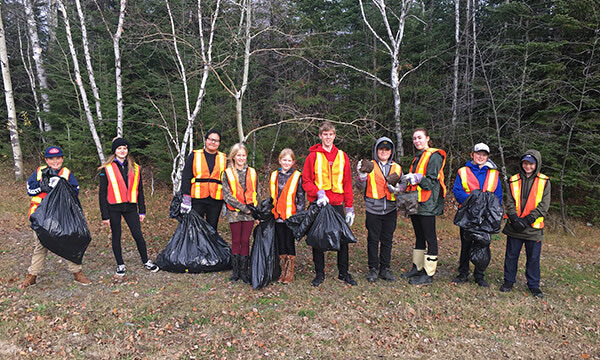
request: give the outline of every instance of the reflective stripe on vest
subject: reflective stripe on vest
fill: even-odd
[[[281,192],[279,194],[278,179],[278,170],[272,172],[270,179],[270,192],[273,202],[274,207],[271,211],[276,219],[280,218],[284,220],[296,213],[296,206],[295,202],[296,194],[301,173],[296,170],[293,173],[288,179]]]
[[[237,175],[237,171],[232,168],[228,168],[224,171],[227,176],[228,183],[234,197],[240,202],[246,205],[250,204],[256,206],[257,204],[257,194],[256,190],[257,180],[256,170],[248,166],[246,173],[246,191],[242,188]],[[232,211],[239,211],[241,210],[227,204],[227,208]]]
[[[509,179],[511,194],[515,202],[515,208],[519,217],[525,217],[530,214],[532,210],[536,208],[542,200],[545,187],[546,184],[549,179],[546,175],[539,173],[535,178],[525,205],[524,209],[522,209],[521,198],[521,191],[522,181],[519,174],[514,175]],[[544,226],[544,217],[538,217],[531,226],[537,229],[542,229]]]
[[[446,153],[444,150],[433,148],[429,148],[423,152],[415,169],[415,164],[416,156],[412,163],[409,172],[412,173],[420,173],[425,177],[427,173],[427,168],[429,160],[432,154],[438,152],[442,156],[443,160],[442,166],[441,166],[437,176],[441,188],[442,197],[445,197],[447,192],[445,182],[445,177],[443,171],[445,165],[446,159]],[[422,189],[418,184],[416,185],[410,185],[407,187],[407,191],[418,191],[418,202],[425,202],[429,199],[431,195],[431,191]]]
[[[381,199],[384,197],[391,201],[395,201],[395,197],[393,193],[390,192],[387,186],[387,181],[380,167],[376,161],[372,160],[374,165],[374,169],[368,174],[367,181],[366,192],[366,196],[373,199]],[[393,162],[390,169],[390,173],[396,173],[399,177],[401,173],[401,166]]]
[[[108,181],[107,198],[109,204],[132,203],[137,203],[140,177],[140,171],[141,167],[137,164],[134,164],[133,171],[128,171],[128,183],[126,184],[118,165],[114,162],[105,167],[105,169]]]
[[[468,195],[475,189],[480,189],[480,185],[478,180],[470,168],[466,167],[463,167],[458,170],[459,177],[460,176],[463,188]],[[482,191],[485,192],[495,192],[498,182],[498,171],[494,169],[489,169],[487,172]]]
[[[30,206],[28,214],[29,218],[33,214],[41,202],[48,194],[44,192],[42,192],[37,195],[31,198]],[[64,167],[58,172],[58,175],[68,181],[70,176],[71,172],[68,168]],[[38,167],[36,174],[36,178],[39,182],[42,178],[42,170],[48,166],[46,165]]]
[[[345,163],[345,157],[342,150],[338,150],[336,156],[332,165],[330,166],[325,154],[321,152],[316,152],[315,164],[314,169],[316,187],[320,190],[330,190],[334,193],[343,194],[343,179]]]
[[[213,169],[211,173],[209,173],[208,166],[204,154],[204,150],[194,150],[193,167],[193,176],[191,180],[191,187],[190,194],[192,198],[201,199],[210,197],[216,200],[222,200],[223,198],[221,179],[222,173],[226,167],[227,161],[226,155],[221,152],[217,152]],[[210,180],[212,181],[199,181],[203,179]]]

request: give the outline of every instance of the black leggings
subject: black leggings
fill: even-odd
[[[436,230],[436,216],[415,215],[411,215],[411,219],[416,237],[415,249],[420,250],[425,250],[427,246],[427,255],[438,255],[438,248]]]
[[[121,242],[121,216],[124,218],[136,243],[138,251],[141,257],[142,263],[146,263],[148,260],[146,243],[142,235],[141,226],[139,219],[139,215],[137,211],[128,211],[124,212],[118,211],[110,211],[109,213],[110,225],[112,233],[112,247],[114,255],[118,265],[123,265],[124,263],[122,255]]]

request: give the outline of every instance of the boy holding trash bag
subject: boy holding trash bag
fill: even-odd
[[[302,186],[306,193],[309,202],[316,202],[320,207],[328,203],[345,218],[346,223],[350,226],[353,224],[355,216],[353,205],[353,198],[350,162],[347,154],[334,145],[336,134],[334,125],[326,120],[319,129],[319,136],[321,143],[312,146],[309,150],[310,152],[305,161],[302,173]],[[337,254],[337,262],[339,273],[338,279],[351,286],[358,285],[348,271],[349,267],[349,257],[348,244],[341,244]],[[313,247],[313,259],[316,275],[310,285],[317,286],[322,284],[325,278],[325,256],[324,252]]]
[[[77,195],[79,192],[79,185],[75,177],[69,169],[63,166],[64,156],[61,148],[56,146],[50,146],[44,152],[46,165],[40,166],[29,178],[27,182],[27,194],[32,197],[28,216],[31,217],[45,197],[58,183],[61,177],[69,183]],[[36,283],[36,279],[43,267],[48,251],[41,243],[38,239],[34,248],[31,265],[28,269],[28,273],[24,281],[21,283],[20,288],[24,289]],[[67,263],[68,269],[74,276],[74,281],[83,285],[88,285],[92,282],[82,273],[82,266],[65,259]]]

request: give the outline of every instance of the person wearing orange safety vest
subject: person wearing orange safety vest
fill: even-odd
[[[366,214],[365,225],[368,232],[367,239],[368,261],[369,272],[366,278],[368,282],[376,282],[378,278],[388,281],[396,281],[395,275],[391,272],[390,267],[393,236],[397,222],[397,212],[393,185],[389,184],[387,179],[391,174],[395,174],[398,180],[402,175],[402,169],[400,165],[394,162],[395,145],[389,137],[381,137],[376,142],[373,149],[373,166],[368,166],[367,169],[373,168],[370,172],[366,172],[362,163],[368,160],[360,160],[357,166],[357,180],[356,184],[359,189],[364,191],[365,208]]]
[[[117,264],[115,280],[122,281],[125,275],[126,269],[122,254],[121,241],[121,218],[124,218],[135,241],[143,266],[151,272],[159,271],[158,266],[148,259],[146,243],[141,230],[141,224],[144,220],[146,215],[141,168],[135,161],[129,150],[129,143],[126,139],[118,137],[112,141],[112,153],[103,165],[99,167],[99,203],[103,225],[110,226],[112,235],[112,248]]]
[[[319,137],[322,142],[309,148],[309,153],[305,160],[302,175],[303,186],[309,202],[315,202],[321,207],[328,203],[345,218],[346,223],[350,226],[354,223],[355,214],[353,204],[352,175],[348,155],[333,144],[336,136],[335,127],[331,122],[325,121],[319,129]],[[348,244],[341,244],[340,249],[337,253],[338,279],[351,286],[358,285],[349,272],[349,251]],[[313,248],[313,259],[316,275],[310,285],[319,287],[325,280],[325,255],[323,251]]]
[[[285,222],[286,219],[293,215],[298,211],[304,210],[305,204],[305,193],[302,187],[302,179],[300,171],[293,169],[296,162],[294,151],[288,148],[284,148],[279,155],[279,163],[281,167],[271,173],[269,184],[270,195],[273,200],[274,207],[272,211],[275,218],[275,239],[278,245],[281,273],[278,282],[288,283],[292,282],[294,278],[294,269],[296,257],[295,242],[294,236],[292,232]]]
[[[476,191],[489,192],[493,192],[498,199],[498,206],[501,206],[503,193],[499,173],[496,166],[489,158],[490,149],[488,145],[484,143],[476,143],[471,154],[471,159],[465,165],[458,170],[458,175],[454,183],[453,189],[453,193],[458,203],[463,204],[472,192]],[[468,281],[471,248],[473,244],[472,238],[465,235],[464,229],[460,227],[461,248],[459,260],[458,274],[451,282],[455,284],[461,284]],[[484,269],[475,267],[473,275],[476,283],[482,287],[490,287],[484,278]]]
[[[221,140],[221,135],[219,131],[212,129],[205,134],[205,142],[203,150],[195,150],[190,154],[186,160],[182,173],[181,191],[183,195],[182,203],[180,208],[182,213],[186,213],[193,209],[202,217],[216,230],[218,225],[219,218],[223,204],[222,175],[227,165],[227,156],[218,150]]]
[[[527,286],[534,297],[543,297],[543,292],[539,289],[540,281],[540,259],[543,237],[544,219],[548,214],[551,198],[551,190],[549,177],[541,173],[542,160],[540,152],[536,150],[529,150],[521,157],[519,172],[509,179],[508,190],[508,196],[505,204],[506,214],[509,220],[502,231],[507,235],[507,241],[504,266],[504,282],[500,288],[501,292],[508,292],[513,288],[516,278],[519,255],[524,244],[526,252],[526,272]]]
[[[74,175],[67,167],[63,167],[64,156],[61,148],[56,146],[50,146],[44,150],[44,156],[46,164],[37,168],[28,179],[27,184],[27,194],[32,197],[28,214],[28,218],[33,214],[46,196],[56,185],[60,178],[67,180],[78,196],[79,193],[79,185]],[[21,290],[36,283],[36,279],[43,268],[48,251],[41,243],[40,241],[36,239],[31,264],[25,279],[20,285]],[[82,266],[65,259],[69,270],[74,276],[74,280],[83,285],[88,285],[92,282],[82,273]]]
[[[443,150],[430,147],[430,138],[426,129],[418,128],[414,130],[412,138],[413,144],[418,152],[412,162],[409,172],[404,178],[408,180],[407,191],[417,192],[418,202],[418,209],[417,214],[411,215],[411,220],[414,230],[416,239],[413,251],[413,266],[411,270],[402,274],[403,278],[409,278],[409,283],[413,285],[427,285],[433,283],[433,276],[436,271],[438,259],[438,249],[436,229],[436,216],[443,215],[444,199],[446,192],[443,172],[447,154]]]
[[[223,173],[222,181],[223,187],[223,195],[226,205],[226,217],[231,229],[232,241],[231,247],[233,272],[230,281],[234,282],[241,279],[245,284],[250,284],[249,267],[249,249],[250,238],[254,224],[254,219],[247,205],[257,206],[257,191],[258,187],[256,170],[247,165],[247,148],[242,143],[238,143],[232,146],[229,155],[229,165]]]

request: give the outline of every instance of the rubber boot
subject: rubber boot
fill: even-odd
[[[240,269],[239,271],[240,256],[238,255],[232,255],[232,262],[231,262],[233,270],[232,271],[232,275],[229,280],[229,281],[233,282],[237,282],[240,278]]]
[[[294,278],[294,271],[296,256],[294,255],[289,255],[287,256],[286,275],[283,281],[285,284],[293,282]]]
[[[284,282],[284,281],[286,274],[288,264],[288,260],[287,255],[279,255],[279,259],[280,267],[281,271],[280,276],[277,281],[280,282]]]
[[[413,285],[430,285],[433,281],[433,276],[436,271],[438,259],[437,255],[425,255],[424,273],[418,277],[414,277],[409,280],[409,283]]]
[[[406,272],[401,275],[402,278],[410,278],[420,276],[423,274],[424,263],[425,251],[424,249],[413,249],[413,267],[410,271]]]
[[[240,275],[240,279],[246,284],[251,284],[251,282],[249,274],[249,257],[250,256],[246,255],[240,257],[240,269],[239,267]]]

